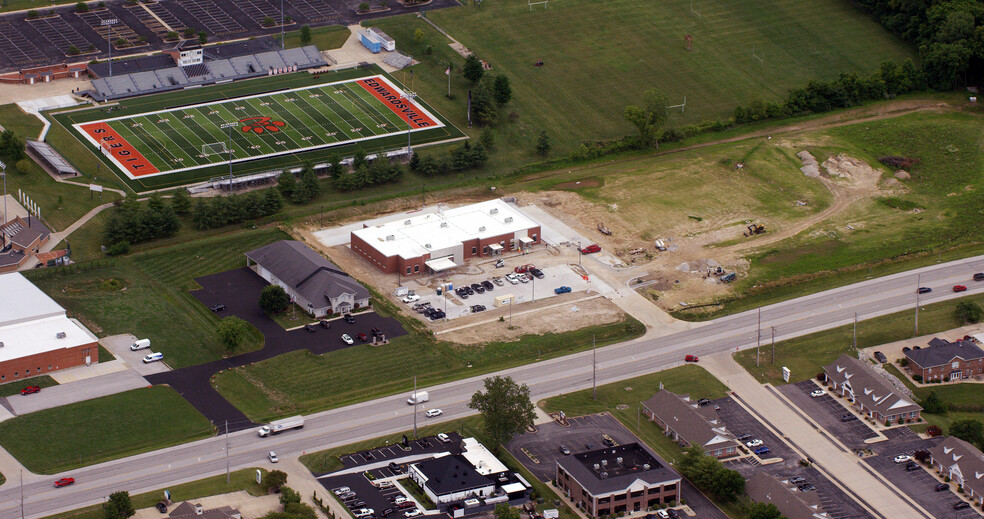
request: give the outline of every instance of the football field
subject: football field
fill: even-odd
[[[199,104],[73,124],[75,130],[131,179],[183,172],[232,162],[236,163],[326,148],[443,127],[442,121],[382,75],[367,77]]]

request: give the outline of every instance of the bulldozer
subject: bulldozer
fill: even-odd
[[[762,225],[758,225],[753,223],[753,224],[747,226],[748,231],[743,233],[744,237],[749,237],[754,235],[766,233],[766,228]]]

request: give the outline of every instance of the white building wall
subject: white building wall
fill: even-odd
[[[329,309],[326,303],[318,303],[322,306],[318,306],[293,290],[293,288],[280,280],[266,269],[259,264],[255,264],[255,271],[264,279],[270,283],[282,287],[288,295],[294,298],[295,303],[299,305],[302,310],[309,310],[313,312],[315,316],[323,316],[327,314]]]

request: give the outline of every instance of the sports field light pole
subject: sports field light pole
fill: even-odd
[[[2,169],[3,182],[4,204],[4,211],[3,224],[6,224],[7,220],[7,214],[6,194],[7,196],[6,189],[6,174],[5,172],[6,166],[4,162],[0,161],[0,169]]]
[[[238,125],[238,122],[229,122],[221,125],[220,128],[227,129],[228,143],[228,157],[229,173],[230,177],[229,182],[229,189],[231,195],[233,186],[232,159],[231,134],[231,128]]]
[[[112,53],[111,30],[111,26],[117,24],[119,21],[115,18],[101,20],[100,24],[107,27],[107,39],[109,55],[108,61],[109,65],[109,76],[112,77]]]
[[[285,19],[284,12],[284,4],[283,0],[281,0],[281,34],[282,50],[285,50],[285,27],[284,23]]]
[[[411,139],[412,123],[408,120],[408,138],[407,157],[410,158],[412,153],[411,146]],[[415,99],[416,95],[413,91],[408,91],[400,95],[402,99],[406,99],[411,101],[411,102]]]

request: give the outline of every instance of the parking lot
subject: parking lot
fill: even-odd
[[[793,384],[789,384],[777,387],[784,395],[807,414],[823,428],[834,435],[846,446],[851,449],[860,449],[870,447],[865,441],[872,438],[876,438],[878,434],[868,426],[866,422],[862,420],[841,421],[842,417],[849,412],[844,406],[847,400],[840,399],[826,392],[822,397],[811,397],[810,393],[821,387],[809,380]]]
[[[770,453],[760,458],[770,462],[762,464],[752,456],[725,461],[725,465],[749,478],[757,472],[763,471],[771,475],[786,479],[797,476],[804,477],[805,482],[814,486],[821,504],[830,517],[835,519],[865,517],[870,517],[860,505],[812,466],[804,467],[800,465],[801,457],[790,447],[773,434],[759,421],[731,398],[723,398],[710,403],[719,407],[718,416],[729,431],[740,437],[746,434],[763,441],[763,445],[769,447]],[[777,458],[783,461],[772,463]]]
[[[941,440],[921,438],[906,426],[882,431],[887,440],[865,444],[865,440],[878,437],[877,433],[869,427],[864,420],[840,421],[848,411],[844,405],[846,401],[829,394],[811,398],[810,393],[820,387],[811,380],[779,386],[779,390],[806,414],[850,449],[870,449],[875,455],[864,458],[866,464],[889,480],[905,495],[939,518],[962,517],[979,517],[978,513],[971,510],[953,510],[951,505],[959,499],[952,491],[937,492],[934,487],[939,481],[921,464],[918,470],[909,471],[905,469],[906,463],[895,463],[894,458],[901,454],[913,455],[917,450],[927,450]]]
[[[527,432],[514,438],[505,448],[541,481],[548,482],[556,478],[556,459],[565,456],[560,450],[561,445],[568,448],[572,455],[602,448],[606,437],[620,445],[635,442],[642,443],[632,433],[607,413],[569,418],[570,425],[565,427],[553,422],[538,425],[535,433]],[[680,495],[696,513],[696,517],[726,519],[726,515],[718,509],[688,482],[684,479]],[[665,465],[670,465],[657,456],[658,460]],[[646,426],[655,427],[647,422]]]
[[[343,469],[318,476],[318,481],[349,509],[353,511],[363,508],[372,509],[375,517],[383,517],[383,512],[392,508],[391,517],[404,517],[405,512],[414,508],[422,509],[409,493],[402,489],[401,483],[397,480],[404,477],[409,463],[428,458],[440,452],[460,453],[461,438],[457,433],[448,432],[449,442],[441,442],[434,436],[408,441],[407,449],[395,444],[341,456],[340,461],[345,465]],[[401,496],[413,504],[402,504],[403,508],[395,502]],[[337,490],[348,486],[349,492],[341,493]],[[441,518],[448,517],[440,513]],[[372,479],[367,478],[368,473]]]
[[[484,272],[473,274],[460,274],[447,278],[455,291],[438,295],[436,290],[418,288],[414,291],[420,300],[410,304],[428,304],[432,307],[444,311],[447,319],[453,319],[496,308],[494,304],[496,296],[512,295],[514,305],[551,298],[564,297],[572,300],[602,291],[609,290],[608,286],[593,279],[587,281],[569,265],[561,264],[546,266],[541,269],[543,276],[541,280],[529,274],[516,274],[513,269],[522,261],[514,259],[506,264],[512,267],[494,268],[492,262],[482,265]],[[565,286],[571,289],[569,293],[557,294],[554,290]],[[506,278],[507,274],[515,274],[516,279],[512,283]],[[485,310],[476,309],[477,305],[484,306]],[[470,293],[464,292],[464,287],[469,287]],[[480,286],[486,281],[486,286]],[[488,285],[493,286],[490,291]]]

